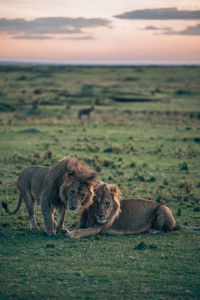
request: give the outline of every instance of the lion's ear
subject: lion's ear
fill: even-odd
[[[69,171],[67,172],[69,177],[72,178],[75,176],[75,171],[71,170],[67,170]]]
[[[86,176],[84,181],[88,183],[90,183],[96,181],[97,177],[97,172],[93,171],[92,171]]]
[[[118,187],[116,186],[118,185],[112,184],[109,185],[110,189],[110,190],[114,197],[116,197],[120,198],[121,197],[121,193]]]

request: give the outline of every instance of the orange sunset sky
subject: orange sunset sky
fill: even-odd
[[[0,0],[0,61],[16,60],[75,63],[87,63],[92,62],[101,63],[200,63],[200,0],[142,0],[138,1],[128,0],[34,0]]]

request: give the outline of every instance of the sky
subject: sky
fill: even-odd
[[[200,63],[200,0],[122,0],[23,0],[0,0],[0,60],[53,62],[78,63],[86,63],[147,64],[158,64],[162,63],[189,64]]]

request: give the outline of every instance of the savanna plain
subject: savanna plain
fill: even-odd
[[[51,238],[45,235],[40,207],[36,205],[36,215],[41,229],[37,232],[30,232],[28,216],[24,204],[16,215],[9,216],[0,207],[0,299],[200,299],[199,253],[199,231],[181,231],[179,225],[199,226],[200,196],[200,67],[191,66],[185,67],[144,67],[140,66],[130,67],[27,66],[1,65],[0,73],[0,201],[6,201],[11,209],[15,210],[19,195],[14,184],[17,177],[24,168],[30,165],[50,165],[66,156],[76,156],[94,168],[98,173],[99,180],[118,185],[124,198],[131,197],[142,197],[164,203],[172,209],[178,226],[173,232],[154,234],[144,234],[121,236],[104,234],[77,240],[67,240],[62,232]],[[68,229],[72,230],[77,224],[81,212],[68,212],[66,222]],[[79,110],[95,104],[95,110],[91,112],[90,119],[83,114],[82,119],[77,118]]]

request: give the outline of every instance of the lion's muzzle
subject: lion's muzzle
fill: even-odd
[[[104,219],[100,218],[97,218],[97,223],[102,224],[106,223],[106,219],[102,218]]]
[[[72,205],[68,206],[67,209],[71,211],[75,211],[75,210],[79,209],[79,207]]]

